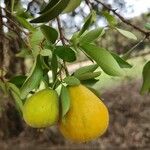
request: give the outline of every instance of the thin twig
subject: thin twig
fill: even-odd
[[[63,31],[59,17],[56,18],[57,22],[58,28],[60,35],[60,39],[63,45],[67,45],[65,43],[65,39]],[[66,63],[63,59],[63,62],[66,75],[70,75],[69,74]]]
[[[89,0],[85,0],[85,1],[88,6],[90,10],[92,10],[92,6]]]
[[[29,34],[23,30],[19,25],[10,18],[7,16],[2,15],[2,17],[7,19],[12,23],[13,23],[16,28],[17,26],[17,30],[18,29],[22,32],[27,36]]]
[[[130,26],[137,30],[143,34],[144,34],[147,39],[150,37],[150,32],[148,32],[133,24],[127,20],[122,16],[118,13],[116,11],[118,10],[114,9],[113,9],[99,0],[95,0],[96,2],[100,4],[105,8],[110,11],[114,13],[121,21]]]

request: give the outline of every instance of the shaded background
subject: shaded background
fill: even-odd
[[[139,93],[142,82],[142,68],[146,62],[150,59],[150,45],[148,40],[143,42],[137,47],[132,55],[132,57],[129,61],[133,66],[132,70],[127,69],[123,77],[117,78],[108,76],[104,73],[98,78],[101,80],[92,87],[98,90],[104,102],[107,106],[110,113],[110,123],[109,128],[105,135],[91,142],[82,144],[75,144],[66,140],[61,136],[56,127],[49,128],[44,130],[36,130],[26,126],[20,117],[15,108],[13,100],[1,93],[0,94],[0,149],[67,149],[120,149],[150,149],[150,96],[149,94],[142,96]],[[19,33],[12,23],[7,20],[5,21],[13,28],[16,34],[7,28],[4,28],[5,38],[1,29],[0,40],[0,65],[8,69],[9,71],[8,78],[16,74],[25,73],[28,68],[28,64],[24,65],[25,60],[15,57],[15,54],[20,51],[21,43],[20,39],[21,33]],[[113,7],[128,20],[144,29],[144,23],[150,22],[150,2],[146,0],[133,0],[135,1],[127,0],[109,0],[104,2]],[[124,53],[137,43],[137,41],[132,41],[127,39],[115,31],[108,31],[104,37],[96,42],[101,46],[105,47],[120,54]],[[67,36],[81,28],[84,18],[89,12],[87,5],[83,2],[80,8],[77,8],[74,12],[67,15],[62,15],[61,19],[63,23],[64,32]],[[37,1],[39,0],[31,1],[23,0],[19,3],[22,6],[34,15],[38,12],[41,5],[43,5],[43,1]],[[81,52],[75,64],[68,64],[69,70],[72,71],[80,67],[91,63],[87,59]],[[139,32],[119,21],[118,27],[119,26],[132,32],[137,36],[139,41],[143,36]],[[100,15],[96,24],[96,26],[106,26],[107,24],[106,20]],[[6,5],[7,9],[10,9],[10,0],[3,0],[5,1],[0,1],[2,6]],[[105,9],[93,0],[93,4],[97,10]],[[55,28],[56,23],[52,21],[52,24]]]

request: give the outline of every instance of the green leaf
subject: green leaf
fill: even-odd
[[[141,90],[141,94],[143,94],[147,92],[150,92],[150,61],[148,61],[145,65],[143,69],[143,82]]]
[[[149,30],[150,30],[150,23],[146,23],[145,26],[146,29]]]
[[[25,28],[32,32],[33,31],[35,31],[35,29],[26,19],[19,16],[15,16],[15,17],[20,24]]]
[[[80,80],[86,80],[95,78],[101,75],[101,71],[97,71],[99,72],[90,72],[83,74],[76,76],[78,75],[74,76]]]
[[[53,82],[55,82],[55,81],[57,77],[57,75],[58,63],[56,55],[53,53],[51,63],[52,74]]]
[[[94,79],[89,79],[85,80],[81,80],[80,82],[82,82],[80,83],[86,86],[92,86],[98,82],[100,80]]]
[[[68,13],[73,11],[80,5],[82,0],[70,0],[70,1],[67,6],[63,12],[64,13]]]
[[[85,43],[87,44],[81,45],[82,50],[86,52],[84,53],[87,53],[92,59],[96,61],[98,65],[102,68],[103,71],[109,75],[114,76],[120,76],[122,74],[122,70],[115,59],[114,58],[110,53],[110,52],[103,48],[100,48],[94,45],[95,44],[91,44]]]
[[[132,68],[132,65],[125,61],[123,58],[119,57],[120,56],[114,53],[112,51],[111,54],[115,59],[118,63],[121,68]]]
[[[40,51],[40,54],[43,56],[52,56],[52,52],[48,49],[44,49]]]
[[[27,78],[27,76],[22,75],[18,75],[13,77],[9,80],[9,82],[15,84],[19,89],[21,87]]]
[[[80,37],[79,41],[82,46],[82,43],[90,43],[94,41],[105,33],[105,32],[104,28],[99,28],[92,30],[88,32],[84,35]]]
[[[74,73],[75,76],[78,76],[86,73],[93,72],[98,68],[98,65],[97,64],[93,64],[91,65],[82,67],[76,70]]]
[[[76,77],[72,76],[67,76],[63,81],[68,85],[72,86],[75,85],[79,85],[80,83],[80,82]]]
[[[65,9],[67,5],[70,1],[71,0],[60,0],[57,4],[47,11],[40,16],[30,21],[32,23],[38,23],[47,22],[55,18]]]
[[[44,38],[43,33],[39,30],[35,30],[37,31],[32,32],[32,34],[30,34],[30,38],[29,38],[31,46],[33,46],[33,48],[35,44],[36,45],[40,44],[40,43]]]
[[[124,36],[127,38],[135,40],[137,40],[137,37],[132,33],[128,31],[122,29],[116,28],[117,30],[118,31]]]
[[[40,45],[44,38],[44,36],[42,32],[40,31],[42,30],[37,30],[31,33],[33,34],[30,34],[29,41],[29,42],[32,49],[32,53],[35,58],[37,57],[37,54],[38,56],[41,50]]]
[[[61,97],[61,103],[62,117],[66,117],[65,116],[69,110],[70,108],[70,100],[69,93],[68,89],[64,86],[62,84],[60,99]]]
[[[93,11],[86,17],[85,22],[83,26],[78,35],[81,36],[91,25],[91,23],[92,25],[96,18],[96,13],[97,12]]]
[[[43,72],[40,61],[40,57],[39,55],[34,63],[34,65],[30,73],[30,74],[26,80],[21,88],[21,98],[24,99],[29,93],[29,92],[38,87],[40,83],[42,78],[43,78]]]
[[[7,82],[8,89],[9,89],[15,101],[16,105],[16,107],[20,113],[21,114],[22,113],[23,105],[23,101],[21,99],[20,95],[20,91],[16,86],[16,85],[9,82]]]
[[[45,13],[46,12],[54,7],[60,0],[50,0],[50,1],[46,6],[39,14]]]
[[[30,15],[29,11],[25,11],[27,10],[23,8],[21,9],[18,11],[18,9],[15,15],[20,17],[26,19],[32,18],[31,13]]]
[[[58,33],[55,29],[51,27],[46,25],[42,25],[40,28],[45,37],[47,41],[51,43],[55,43],[58,37]]]
[[[76,55],[74,51],[68,46],[57,46],[55,50],[54,51],[55,54],[59,57],[65,61],[70,62],[72,62],[76,60]]]
[[[27,58],[28,57],[32,57],[32,51],[28,49],[22,48],[24,49],[21,49],[19,53],[16,54],[16,57]]]
[[[106,19],[109,25],[111,26],[115,26],[117,23],[117,22],[114,16],[109,13],[108,11],[104,11],[103,13],[102,11],[102,14]]]

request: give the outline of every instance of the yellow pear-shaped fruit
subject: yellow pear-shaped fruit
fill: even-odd
[[[44,89],[34,94],[29,98],[28,98],[23,107],[23,117],[26,123],[30,126],[36,128],[42,128],[50,126],[54,124],[58,121],[59,111],[59,109],[58,96],[56,91],[49,89]]]
[[[79,86],[69,86],[68,89],[70,97],[70,108],[67,114],[60,120],[59,125],[60,132],[68,139],[72,140],[76,142],[86,142],[98,137],[102,135],[106,130],[108,126],[109,120],[109,116],[108,111],[106,107],[102,101],[93,93],[87,88],[86,87],[82,85],[77,85]]]

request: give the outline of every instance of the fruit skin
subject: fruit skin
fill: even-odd
[[[59,113],[59,109],[58,96],[56,91],[49,89],[45,89],[36,93],[29,98],[28,98],[23,107],[23,117],[26,123],[30,126],[34,128],[42,128],[50,126],[54,124],[58,121]]]
[[[109,120],[109,116],[107,108],[99,98],[87,88],[82,85],[77,85],[79,86],[72,86],[68,87],[69,92],[70,96],[71,105],[69,110],[65,117],[60,120],[59,125],[60,132],[68,139],[72,140],[76,142],[86,142],[98,137],[102,135],[106,130],[108,126]]]

